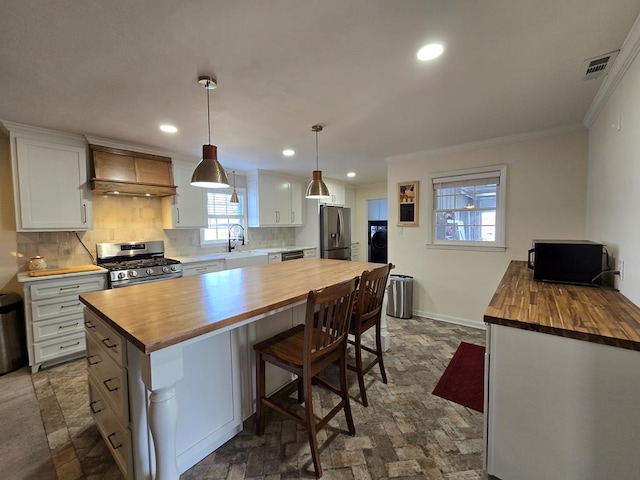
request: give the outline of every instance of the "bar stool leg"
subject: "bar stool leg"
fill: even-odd
[[[304,375],[304,394],[305,406],[306,424],[311,453],[315,471],[318,478],[322,477],[322,469],[316,434],[316,425],[313,411],[312,390],[311,392],[312,384],[310,375]]]
[[[383,358],[382,342],[381,331],[381,324],[379,320],[376,326],[376,352],[381,373],[382,379],[384,384],[388,384]]]

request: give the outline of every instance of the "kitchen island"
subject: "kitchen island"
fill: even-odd
[[[640,309],[617,291],[595,287],[548,283],[535,280],[525,261],[512,261],[485,312],[484,319],[487,324],[485,375],[485,467],[488,473],[502,480],[574,479],[587,480],[616,479],[640,479],[640,410],[638,406],[640,390]]]
[[[91,404],[94,417],[110,411],[108,419],[97,424],[126,478],[174,479],[240,431],[243,423],[255,410],[254,366],[252,344],[304,320],[304,307],[308,291],[358,276],[365,270],[376,268],[378,264],[307,258],[292,261],[225,271],[130,287],[83,294],[79,298],[85,305]],[[274,390],[292,378],[273,371],[268,389]],[[93,381],[92,367],[105,370],[104,381]]]

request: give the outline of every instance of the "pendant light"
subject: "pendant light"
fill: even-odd
[[[233,191],[229,201],[229,203],[239,203],[239,199],[236,191],[236,187],[235,170],[232,171],[233,179]]]
[[[217,83],[213,77],[201,76],[197,82],[207,90],[207,119],[209,135],[209,144],[203,146],[203,153],[201,162],[198,164],[192,176],[191,185],[204,188],[225,188],[230,186],[224,169],[217,159],[217,147],[211,144],[210,107],[210,99],[209,91],[217,87]]]
[[[313,171],[312,180],[309,184],[306,191],[306,199],[322,199],[330,197],[329,191],[322,179],[322,173],[319,169],[318,154],[318,133],[324,129],[321,125],[312,125],[312,131],[315,132],[316,140],[316,170]]]

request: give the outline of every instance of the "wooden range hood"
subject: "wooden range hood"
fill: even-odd
[[[169,196],[176,195],[177,188],[174,184],[173,177],[172,161],[170,157],[166,157],[124,150],[96,145],[90,145],[90,152],[91,190],[96,193],[132,195],[137,196]]]

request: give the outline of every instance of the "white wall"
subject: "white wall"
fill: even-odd
[[[368,215],[367,200],[383,198],[387,198],[387,183],[379,183],[356,187],[354,215],[352,213],[352,241],[359,242],[360,261],[367,261],[367,247]]]
[[[397,266],[394,273],[414,276],[413,311],[420,315],[465,323],[483,321],[483,314],[510,260],[525,260],[533,239],[581,239],[585,238],[588,131],[585,129],[551,133],[530,134],[528,139],[497,139],[486,146],[462,147],[407,160],[391,160],[388,167],[389,215],[389,261]],[[430,214],[426,207],[429,193],[428,174],[433,173],[502,164],[507,165],[506,252],[489,252],[431,249],[426,248],[427,230]],[[404,227],[400,236],[397,227],[397,200],[395,194],[397,182],[420,181],[419,208],[419,225],[415,227]]]
[[[602,109],[590,129],[587,223],[588,238],[604,242],[618,261],[610,266],[620,269],[624,261],[624,276],[618,283],[619,290],[636,305],[640,305],[640,217],[638,210],[640,183],[640,60],[637,56],[633,61]]]

